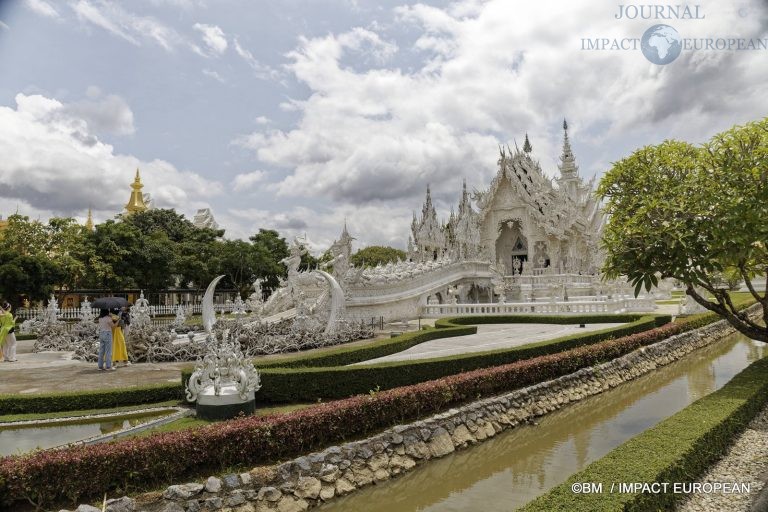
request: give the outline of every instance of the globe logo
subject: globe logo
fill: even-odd
[[[681,38],[677,30],[668,25],[662,24],[658,24],[652,26],[645,31],[641,39],[641,50],[644,55],[651,63],[659,65],[665,65],[671,63],[680,55],[682,47]]]

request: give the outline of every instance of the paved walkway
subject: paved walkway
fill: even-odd
[[[479,352],[514,347],[536,342],[584,332],[604,329],[621,325],[621,323],[596,323],[587,325],[582,329],[578,325],[538,324],[479,324],[477,334],[465,336],[437,339],[425,342],[398,353],[355,364],[361,365],[397,361],[442,357],[466,353]]]
[[[98,371],[95,363],[88,363],[72,359],[73,352],[48,352],[32,353],[34,340],[19,340],[17,348],[17,363],[0,362],[0,394],[7,393],[33,394],[133,387],[173,382],[180,382],[180,370],[194,365],[194,362],[164,363],[139,363],[113,371]],[[394,329],[402,330],[404,326],[386,325],[384,331],[376,332],[377,338],[361,340],[345,344],[348,347],[372,344],[383,338],[389,338],[389,333]],[[257,358],[256,365],[258,369],[258,360],[289,356],[294,353],[287,353]],[[307,354],[331,350],[337,347],[327,347],[303,352]],[[418,327],[414,323],[407,330],[414,330]]]
[[[48,352],[32,353],[33,340],[23,340],[18,342],[17,363],[0,362],[0,393],[13,393],[30,394],[75,391],[84,391],[94,389],[121,388],[173,382],[180,382],[180,369],[192,363],[145,363],[122,367],[115,371],[98,371],[96,364],[73,360],[71,352]]]
[[[180,382],[180,369],[192,366],[194,362],[168,363],[140,363],[109,372],[97,371],[96,364],[73,360],[70,352],[50,352],[32,353],[33,340],[18,341],[18,361],[14,363],[0,362],[0,393],[13,393],[30,394],[144,386],[172,382]],[[403,352],[368,362],[445,356],[456,353],[481,351],[514,346],[557,337],[584,330],[574,326],[543,324],[510,324],[506,325],[481,325],[477,335],[430,341]],[[373,344],[384,338],[388,338],[391,332],[413,331],[419,328],[419,321],[413,320],[407,327],[400,323],[386,325],[384,331],[378,331],[376,339],[361,340],[346,344],[347,347]],[[600,329],[619,324],[588,324],[586,330]],[[335,346],[307,351],[306,354],[335,349]],[[420,325],[432,325],[435,319],[421,319]],[[278,354],[263,358],[282,357],[291,354]]]

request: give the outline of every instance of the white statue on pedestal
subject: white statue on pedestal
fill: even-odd
[[[149,301],[144,296],[143,290],[141,290],[139,299],[137,299],[134,305],[130,309],[131,325],[134,327],[146,326],[151,324],[151,311]]]
[[[213,418],[231,417],[241,411],[254,411],[254,394],[261,386],[259,374],[250,360],[245,358],[237,340],[230,341],[228,330],[224,332],[221,340],[216,339],[212,332],[216,319],[213,303],[213,295],[216,285],[225,276],[219,276],[210,283],[203,299],[203,324],[207,334],[208,349],[204,358],[198,361],[186,387],[186,397],[189,402],[197,400],[198,414],[204,417]]]
[[[186,321],[185,309],[182,305],[178,305],[176,311],[175,319],[174,320],[173,325],[175,328],[179,328],[185,325]]]
[[[49,299],[48,305],[44,315],[43,322],[45,324],[56,324],[58,321],[58,315],[59,311],[58,304],[57,300],[52,293]]]
[[[86,296],[84,300],[81,304],[80,311],[80,323],[90,325],[93,323],[95,316],[90,302]]]

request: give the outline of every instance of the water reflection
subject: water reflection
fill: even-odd
[[[99,420],[89,423],[71,425],[52,424],[52,426],[0,430],[0,456],[24,453],[38,448],[45,449],[85,439],[99,435],[112,433],[129,427],[138,425],[168,414],[163,413],[126,418],[118,418],[106,420]]]
[[[765,347],[740,335],[735,335],[641,378],[602,394],[572,405],[542,418],[539,425],[516,428],[471,448],[428,463],[403,477],[363,490],[322,507],[321,512],[366,510],[371,512],[408,511],[508,511],[523,505],[627,440],[683,408],[697,399],[719,388],[750,363],[765,355]]]

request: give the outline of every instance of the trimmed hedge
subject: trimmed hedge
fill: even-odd
[[[304,354],[260,361],[257,366],[264,369],[277,367],[286,368],[343,366],[397,353],[429,340],[445,337],[472,334],[477,332],[476,325],[489,323],[493,324],[504,323],[538,323],[561,324],[633,322],[645,316],[640,314],[613,314],[611,315],[572,315],[568,316],[540,315],[515,315],[469,316],[437,319],[435,323],[435,329],[430,329],[402,334],[393,338],[358,347],[340,347],[309,355]],[[657,327],[671,321],[671,315],[657,315]]]
[[[389,355],[400,352],[426,341],[448,337],[469,335],[477,333],[477,327],[472,325],[447,325],[443,328],[424,330],[405,333],[392,338],[377,341],[367,345],[350,347],[340,347],[313,354],[301,354],[297,356],[264,360],[258,363],[259,368],[290,368],[342,366]]]
[[[539,512],[555,510],[566,510],[576,512],[642,511],[673,510],[677,502],[685,498],[687,494],[664,493],[627,494],[607,492],[613,483],[622,482],[652,483],[657,482],[684,483],[697,481],[725,453],[733,442],[768,401],[768,357],[754,363],[737,375],[721,389],[695,402],[681,411],[626,442],[552,490],[520,509],[525,512]],[[603,494],[573,494],[571,485],[577,482],[603,483]]]
[[[669,324],[662,327],[620,338],[492,368],[481,369],[436,380],[367,395],[362,395],[285,414],[246,417],[199,428],[88,446],[80,446],[59,450],[48,450],[0,459],[0,504],[12,505],[13,501],[28,500],[41,506],[49,506],[64,498],[73,501],[108,493],[151,488],[181,479],[228,468],[268,463],[283,459],[450,408],[467,401],[508,391],[560,376],[616,357],[681,332],[681,326]]]
[[[442,318],[435,321],[435,327],[449,327],[455,325],[474,325],[507,323],[511,324],[518,323],[540,323],[565,325],[587,323],[603,323],[632,322],[647,316],[655,316],[658,327],[670,322],[672,317],[667,314],[629,314],[600,314],[578,315],[491,315]]]
[[[342,398],[375,390],[381,390],[410,385],[481,368],[497,366],[566,350],[640,332],[654,328],[659,320],[655,316],[625,315],[603,315],[575,317],[533,317],[537,320],[546,320],[550,323],[578,323],[631,321],[622,326],[563,337],[515,347],[482,352],[461,354],[447,357],[393,362],[359,366],[301,367],[260,367],[262,387],[257,394],[257,400],[264,403],[301,402]],[[476,333],[476,327],[460,326],[453,322],[469,322],[482,319],[484,323],[510,323],[531,321],[531,317],[496,316],[492,317],[465,317],[442,320],[437,329],[406,334],[406,345],[411,346],[432,339]],[[393,345],[400,346],[404,343],[396,339],[394,343],[384,342],[388,351]],[[182,381],[184,385],[191,374],[191,370],[183,370]],[[333,354],[330,359],[352,357],[346,352],[342,355]],[[669,320],[669,316],[662,316],[661,320]]]
[[[163,384],[159,385],[78,392],[24,395],[16,394],[0,394],[0,415],[15,414],[40,413],[107,408],[183,399],[184,395],[183,390],[178,384]]]

